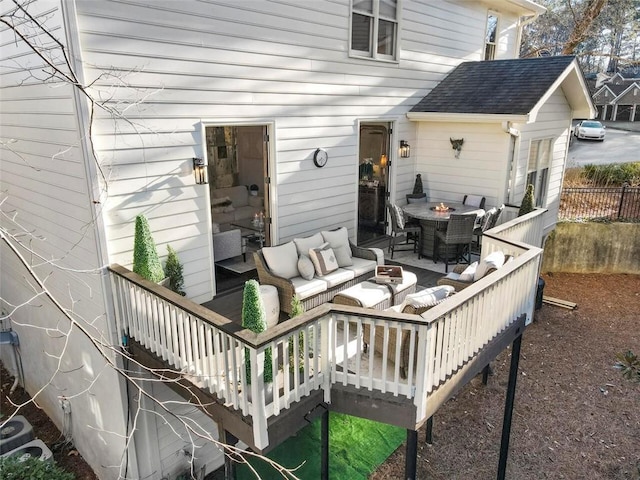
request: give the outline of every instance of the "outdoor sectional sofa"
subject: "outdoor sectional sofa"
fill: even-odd
[[[488,255],[479,262],[475,262],[469,265],[460,264],[455,266],[452,271],[438,280],[437,284],[441,286],[444,285],[450,285],[458,292],[484,277],[490,274],[512,259],[510,255],[505,255],[499,250]]]
[[[384,264],[384,254],[380,248],[365,248],[354,245],[348,238],[348,231],[344,226],[336,230],[319,232],[307,237],[297,238],[289,242],[273,247],[265,247],[253,254],[260,284],[275,286],[278,290],[280,309],[287,313],[291,313],[291,302],[294,295],[298,296],[306,311],[327,302],[331,302],[337,293],[374,276],[376,265]]]

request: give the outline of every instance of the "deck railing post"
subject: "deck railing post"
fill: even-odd
[[[499,463],[497,476],[498,480],[504,480],[506,475],[506,470],[510,436],[513,409],[517,379],[522,333],[515,338],[512,344],[512,350],[509,377],[503,423]]]

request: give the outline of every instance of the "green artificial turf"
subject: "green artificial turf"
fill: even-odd
[[[346,415],[331,413],[329,421],[330,430],[329,447],[329,467],[331,479],[364,480],[398,448],[406,438],[406,430],[398,427]],[[309,425],[270,452],[267,456],[284,467],[291,468],[303,464],[294,474],[303,480],[320,478],[321,448],[320,430],[321,420],[317,419]],[[263,479],[282,478],[274,469],[258,459],[249,459]],[[255,476],[246,465],[237,465],[237,479],[242,480],[255,479]]]

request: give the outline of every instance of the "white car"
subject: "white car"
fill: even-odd
[[[578,123],[574,128],[574,135],[579,139],[593,139],[603,141],[605,137],[605,126],[603,126],[601,122],[592,120],[583,120]]]

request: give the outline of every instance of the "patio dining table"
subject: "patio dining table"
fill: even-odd
[[[480,216],[485,214],[484,210],[474,206],[465,205],[461,203],[443,203],[448,209],[444,211],[436,210],[441,206],[441,202],[429,202],[425,203],[414,203],[401,207],[407,216],[420,220],[422,234],[421,238],[422,244],[420,248],[422,256],[432,258],[435,233],[438,230],[446,230],[447,224],[452,213],[457,214],[466,214]]]

